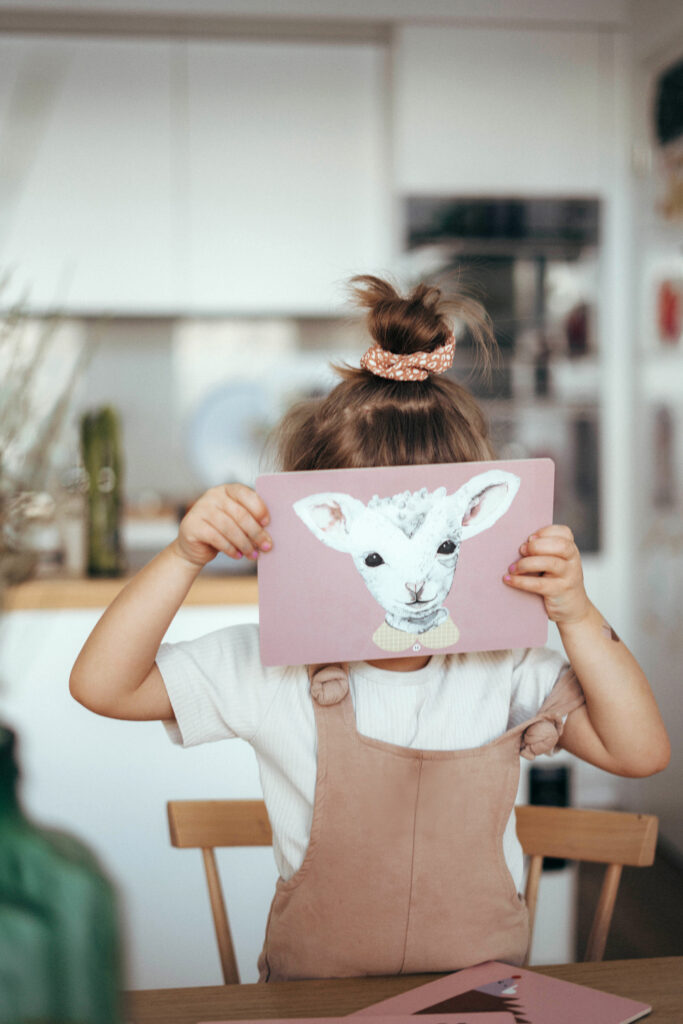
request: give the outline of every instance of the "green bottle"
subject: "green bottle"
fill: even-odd
[[[87,503],[87,571],[89,576],[100,577],[118,576],[123,572],[125,566],[121,542],[120,528],[122,509],[122,464],[119,423],[115,410],[110,407],[106,407],[84,414],[81,420],[81,444],[83,461],[88,480]]]
[[[16,792],[18,771],[14,753],[15,737],[11,731],[0,726],[0,1024],[121,1024],[123,1017],[121,990],[121,963],[115,895],[92,854],[80,842],[61,832],[39,828],[23,815]]]

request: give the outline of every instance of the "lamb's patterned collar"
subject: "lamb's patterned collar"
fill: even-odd
[[[449,615],[443,622],[429,630],[421,633],[408,632],[394,628],[385,621],[375,632],[373,636],[374,643],[382,650],[393,652],[401,652],[409,649],[418,650],[424,647],[431,649],[439,649],[451,646],[457,643],[460,634],[458,629]]]

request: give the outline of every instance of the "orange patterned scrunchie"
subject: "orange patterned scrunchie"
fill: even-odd
[[[452,365],[455,351],[455,336],[453,335],[444,345],[430,352],[419,352],[406,355],[399,355],[386,350],[376,343],[361,357],[360,366],[383,378],[402,381],[423,381],[431,374],[441,374]]]

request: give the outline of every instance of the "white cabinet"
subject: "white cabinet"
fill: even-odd
[[[385,270],[391,261],[392,192],[457,192],[463,194],[594,194],[601,187],[601,129],[611,86],[609,52],[597,31],[412,26],[397,29],[391,92],[393,123],[389,123],[387,52],[382,44],[229,40],[182,42],[54,37],[6,36],[0,40],[0,264],[16,266],[17,277],[31,289],[31,305],[38,310],[57,304],[73,312],[152,313],[324,313],[342,304],[344,279],[355,272]]]
[[[507,196],[535,194],[594,194],[600,186],[601,96],[602,57],[599,32],[591,31],[501,28],[409,26],[399,32],[395,58],[395,172],[398,191]]]
[[[156,313],[327,312],[344,300],[341,284],[350,274],[386,267],[389,234],[384,106],[384,48],[373,44],[131,41],[7,36],[0,40],[0,266],[15,266],[17,280],[30,289],[31,308],[39,310],[56,305],[71,312]]]
[[[38,310],[54,306],[74,311],[164,310],[173,301],[174,274],[173,179],[171,155],[170,44],[163,42],[5,36],[0,41],[0,265],[15,267],[15,279],[30,290],[30,306]]]
[[[345,297],[341,285],[349,275],[386,266],[388,241],[383,105],[383,49],[375,45],[225,42],[188,45],[189,135],[188,157],[190,258],[188,288],[190,309],[197,311],[327,312]]]

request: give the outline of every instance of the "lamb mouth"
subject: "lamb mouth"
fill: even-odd
[[[438,607],[430,610],[422,610],[418,613],[412,614],[405,612],[401,615],[397,613],[393,615],[387,614],[386,621],[389,625],[404,632],[422,633],[440,624],[449,615],[445,608]]]
[[[428,608],[422,608],[414,611],[416,602],[407,605],[407,607],[412,610],[399,613],[399,617],[412,621],[419,624],[425,621],[430,621],[438,610],[440,606]],[[420,602],[423,606],[426,602]],[[431,602],[432,606],[435,603]]]

